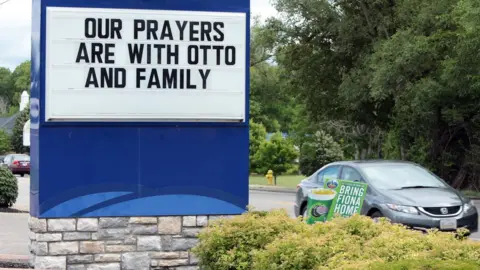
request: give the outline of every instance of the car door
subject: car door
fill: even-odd
[[[308,178],[302,182],[300,195],[297,191],[297,202],[300,205],[305,204],[308,199],[308,195],[310,190],[318,188],[323,188],[326,179],[337,179],[340,172],[340,165],[332,165],[323,168],[313,174]],[[302,196],[302,198],[299,197]],[[302,211],[302,209],[299,210]]]
[[[356,169],[350,166],[344,165],[341,170],[340,179],[343,180],[366,183],[366,181]],[[363,215],[365,215],[372,206],[372,200],[371,193],[370,189],[368,187],[367,189],[367,193],[365,197],[365,199],[362,206],[361,213]]]

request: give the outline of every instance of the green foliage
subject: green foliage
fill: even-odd
[[[258,167],[254,158],[255,154],[257,153],[259,149],[261,144],[265,142],[266,140],[267,133],[265,128],[262,124],[253,122],[253,119],[250,119],[249,128],[249,150],[250,170],[251,172],[256,171],[257,166]]]
[[[345,158],[365,159],[370,158],[389,158],[415,161],[432,170],[455,187],[480,187],[480,75],[480,6],[476,0],[427,0],[423,1],[407,0],[396,1],[386,0],[365,1],[347,0],[338,1],[320,0],[276,0],[272,2],[281,16],[270,18],[257,33],[265,33],[268,51],[275,54],[276,68],[283,74],[275,84],[285,87],[297,103],[289,130],[297,145],[302,146],[306,135],[321,129],[341,139]]]
[[[14,90],[14,85],[11,74],[10,70],[5,68],[0,68],[0,114],[6,114],[8,111],[8,107],[9,101],[11,94]]]
[[[323,131],[317,131],[308,142],[305,142],[302,146],[300,152],[300,158],[299,163],[300,171],[305,175],[311,175],[320,168],[325,165],[332,162],[342,160],[344,157],[342,148],[333,138],[333,137]]]
[[[0,167],[0,208],[10,207],[16,202],[18,195],[18,186],[17,179],[8,168]]]
[[[26,122],[29,120],[30,116],[30,108],[27,106],[20,114],[17,118],[12,132],[12,139],[11,137],[12,149],[17,153],[29,153],[30,151],[29,147],[25,147],[23,144],[23,128]]]
[[[12,147],[11,146],[11,139],[9,135],[3,130],[0,130],[0,154],[4,154],[10,151]]]
[[[278,133],[273,134],[269,141],[265,141],[261,143],[257,151],[254,155],[254,160],[256,167],[257,173],[261,173],[265,174],[269,169],[273,170],[275,177],[279,175],[283,174],[291,169],[295,160],[298,156],[298,153],[293,144],[289,139],[284,139],[281,133],[277,132]]]
[[[368,270],[383,270],[387,269],[392,270],[453,270],[473,270],[480,269],[480,264],[476,262],[472,262],[456,260],[440,261],[442,260],[403,260],[396,262],[383,262],[373,263],[369,266]]]
[[[335,218],[330,222],[308,225],[300,219],[295,220],[288,217],[287,212],[279,210],[265,213],[249,212],[241,216],[218,221],[200,233],[200,243],[193,251],[199,258],[202,269],[214,269],[293,270],[314,269],[318,270],[335,269],[379,269],[412,269],[416,270],[441,269],[477,269],[480,264],[480,243],[470,240],[457,239],[454,233],[443,233],[433,230],[426,234],[408,229],[400,225],[391,223],[384,219],[376,223],[368,217],[355,215],[349,218]]]
[[[251,64],[250,69],[250,116],[257,122],[262,124],[266,128],[267,132],[278,132],[276,131],[290,132],[293,124],[296,110],[296,103],[288,81],[284,79],[285,73],[282,69],[269,63],[273,58],[275,48],[273,45],[276,41],[276,31],[263,27],[259,20],[254,20],[251,30],[250,51],[251,52],[250,59]]]
[[[25,61],[20,64],[20,65],[16,67],[12,74],[12,78],[14,81],[15,92],[20,94],[23,90],[24,91],[30,92],[30,84],[31,62],[29,61]],[[17,97],[20,98],[20,96]]]
[[[250,211],[246,214],[229,220],[219,220],[199,234],[200,243],[192,251],[200,258],[202,269],[209,270],[234,270],[251,269],[253,251],[262,249],[268,244],[275,240],[278,236],[285,232],[290,232],[301,231],[304,226],[288,216],[282,211],[278,210],[269,213]]]

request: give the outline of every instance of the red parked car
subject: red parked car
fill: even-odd
[[[11,170],[13,174],[18,174],[23,177],[26,174],[30,174],[30,156],[25,154],[10,154],[5,157],[3,162],[3,166],[5,166]]]

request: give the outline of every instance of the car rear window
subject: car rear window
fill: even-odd
[[[15,157],[14,155],[14,160],[23,161],[30,161],[30,156],[24,155],[16,155]]]

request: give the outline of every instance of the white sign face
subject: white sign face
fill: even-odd
[[[246,13],[197,12],[177,11],[47,7],[46,36],[46,111],[45,117],[47,121],[245,121],[246,81]]]

